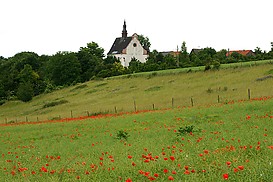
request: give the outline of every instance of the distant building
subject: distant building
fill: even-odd
[[[255,53],[251,50],[231,50],[233,51],[228,51],[226,54],[226,56],[230,56],[232,53],[236,52],[244,56],[248,56],[246,57],[251,56],[255,56]]]
[[[200,53],[200,52],[204,50],[205,49],[192,49],[190,53],[190,55],[195,54],[196,55]]]
[[[120,37],[116,38],[108,54],[109,55],[115,56],[116,58],[120,60],[121,64],[125,67],[128,67],[130,62],[134,58],[138,60],[143,63],[145,63],[148,56],[148,50],[147,50],[144,48],[143,48],[138,39],[138,36],[135,32],[132,36],[128,37],[127,38],[126,22],[124,21],[123,29],[122,33],[122,37]]]
[[[171,55],[175,57],[180,56],[178,55],[182,52],[178,51],[162,51],[164,52],[159,52],[164,56]]]

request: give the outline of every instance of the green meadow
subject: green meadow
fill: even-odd
[[[9,101],[0,107],[0,181],[92,181],[96,182],[101,181],[213,181],[272,181],[273,177],[272,169],[273,147],[273,78],[269,75],[273,74],[273,65],[268,63],[259,65],[255,63],[246,65],[224,65],[221,70],[204,72],[201,68],[195,68],[128,75],[93,81],[69,87],[36,97],[30,102]]]
[[[0,175],[1,181],[112,181],[167,181],[171,180],[178,181],[269,181],[273,179],[272,167],[273,149],[273,115],[272,111],[273,103],[272,98],[262,98],[258,100],[244,101],[206,106],[183,107],[165,110],[158,110],[146,112],[140,112],[75,121],[37,124],[29,124],[0,127],[1,154],[0,165]]]
[[[47,94],[43,94],[36,97],[30,102],[24,103],[20,101],[9,101],[0,107],[0,123],[11,123],[23,121],[38,121],[64,118],[84,116],[102,113],[110,113],[129,112],[137,110],[144,110],[170,108],[181,106],[191,106],[193,101],[194,106],[207,104],[228,102],[232,100],[248,99],[248,89],[250,89],[251,98],[272,95],[273,79],[266,79],[262,81],[256,81],[257,79],[265,77],[273,73],[273,66],[270,61],[259,61],[261,62],[240,63],[221,65],[220,71],[208,71],[204,72],[202,67],[161,71],[120,76],[101,80],[90,81],[86,83],[64,88]]]

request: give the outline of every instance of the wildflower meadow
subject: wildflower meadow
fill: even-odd
[[[167,109],[103,115],[65,119],[52,121],[10,124],[2,124],[0,128],[0,181],[127,181],[255,181],[271,181],[273,177],[273,137],[273,114],[271,109],[273,105],[273,97],[262,97],[255,99],[192,107],[179,107]]]

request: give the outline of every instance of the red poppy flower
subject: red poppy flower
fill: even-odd
[[[170,177],[169,175],[168,180],[174,180],[174,179],[171,175]]]
[[[228,161],[225,163],[229,166],[232,164],[230,163],[232,162]]]
[[[226,172],[224,175],[223,173],[223,177],[226,181],[227,180],[229,176]]]
[[[166,169],[163,170],[164,173],[168,173],[168,170]]]
[[[170,156],[170,158],[173,162],[175,159],[175,157],[174,156]]]
[[[129,178],[125,181],[127,182],[131,182],[133,181]]]
[[[238,166],[238,169],[243,170],[244,168],[244,166]]]

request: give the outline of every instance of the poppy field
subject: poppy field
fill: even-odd
[[[194,107],[178,107],[170,109],[124,113],[86,118],[71,119],[34,123],[2,125],[0,129],[0,181],[127,181],[250,181],[271,181],[273,177],[273,110],[273,97],[263,97],[247,101],[233,101],[222,104],[217,104]]]

